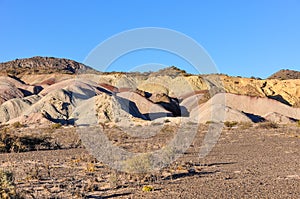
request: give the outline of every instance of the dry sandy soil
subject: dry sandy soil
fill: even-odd
[[[66,147],[73,145],[61,144],[63,149],[34,151],[18,153],[6,153],[0,154],[0,167],[5,170],[12,171],[15,177],[17,193],[25,198],[300,198],[300,128],[295,125],[282,125],[276,128],[276,125],[243,123],[231,128],[225,126],[218,142],[210,153],[204,158],[199,159],[199,148],[208,129],[208,125],[201,125],[192,144],[185,154],[170,165],[158,172],[145,174],[128,174],[116,171],[96,160],[83,147]],[[104,130],[108,137],[114,144],[130,151],[147,152],[161,147],[174,136],[176,127],[169,122],[145,127],[138,126],[122,131],[116,128]],[[134,138],[125,133],[129,130],[133,132],[146,131],[160,129],[157,135],[147,138]],[[70,133],[70,127],[67,135],[70,143],[79,138],[75,133]],[[143,187],[148,184],[154,191],[143,191]],[[66,129],[60,129],[57,131],[66,131]],[[190,123],[191,128],[196,124]]]

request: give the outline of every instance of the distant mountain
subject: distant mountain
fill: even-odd
[[[267,78],[270,79],[278,79],[282,80],[293,79],[300,79],[300,73],[299,71],[284,69],[282,70],[281,70],[273,74],[269,77]]]
[[[37,56],[35,57],[22,59],[18,59],[11,61],[3,63],[0,63],[0,73],[2,74],[6,74],[16,76],[14,75],[35,74],[47,74],[54,73],[69,74],[92,73],[98,73],[97,71],[92,68],[85,65],[72,60],[61,58],[47,57],[43,57]]]

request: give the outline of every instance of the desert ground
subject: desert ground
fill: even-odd
[[[252,125],[247,123],[224,128],[218,142],[209,154],[203,158],[199,158],[199,149],[203,141],[204,136],[208,129],[208,125],[201,125],[192,144],[184,155],[165,168],[159,171],[143,174],[131,174],[117,171],[98,161],[81,146],[69,147],[78,139],[75,134],[69,133],[69,143],[60,144],[62,149],[42,150],[18,153],[7,153],[1,154],[1,168],[14,174],[14,180],[16,191],[20,197],[29,198],[221,198],[300,198],[300,164],[299,160],[300,154],[300,128],[296,126],[278,126],[273,124],[259,125]],[[171,138],[170,134],[177,132],[171,123],[159,124],[165,126],[171,126],[171,128],[162,128],[163,132],[156,136],[150,138],[136,139],[119,134],[118,129],[108,131],[111,140],[128,150],[146,151],[157,145],[163,145],[166,140]],[[145,186],[154,188],[150,191],[142,191]],[[56,131],[64,131],[62,128]]]
[[[0,198],[165,198],[300,198],[300,72],[283,69],[266,79],[255,78],[233,77],[223,74],[196,75],[187,73],[175,67],[171,67],[155,72],[136,73],[114,72],[99,72],[89,67],[71,60],[48,57],[35,57],[26,59],[20,59],[0,64]],[[119,162],[111,164],[116,158]],[[124,154],[129,154],[128,160]]]

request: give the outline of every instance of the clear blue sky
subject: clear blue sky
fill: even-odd
[[[279,69],[286,68],[300,70],[300,0],[206,0],[189,0],[185,1],[173,0],[96,0],[83,1],[59,0],[46,1],[36,0],[0,0],[0,62],[21,58],[36,56],[50,56],[67,58],[82,62],[91,50],[108,38],[120,32],[134,28],[149,27],[159,27],[172,29],[183,33],[194,39],[205,48],[216,64],[219,71],[230,75],[253,76],[266,77]],[[175,65],[188,70],[184,62],[165,53],[157,54],[159,52],[145,52],[134,56],[118,60],[116,64],[117,70],[128,70],[120,66],[131,65],[133,66],[152,62],[164,65]]]

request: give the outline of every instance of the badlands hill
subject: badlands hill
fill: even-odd
[[[169,120],[188,122],[199,122],[204,123],[208,121],[223,122],[227,121],[248,122],[254,122],[273,121],[281,123],[292,123],[300,120],[300,79],[268,79],[264,80],[249,78],[232,77],[225,75],[214,74],[210,75],[196,75],[188,74],[176,67],[172,67],[151,73],[100,73],[89,67],[71,60],[42,57],[27,58],[0,64],[1,73],[0,80],[0,124],[19,122],[28,125],[49,125],[53,123],[60,123],[68,125],[84,125],[101,123],[125,125],[147,125],[148,123]]]

